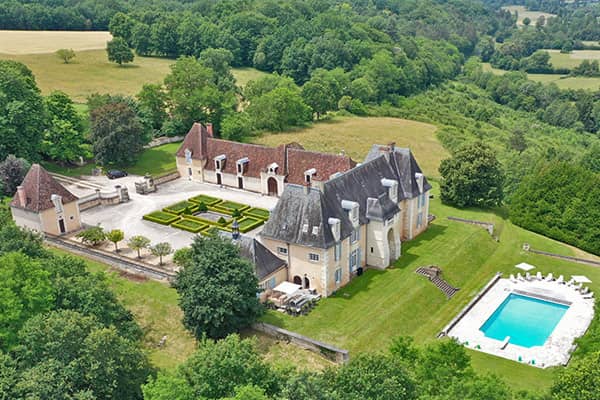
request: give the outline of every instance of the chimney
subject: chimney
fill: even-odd
[[[26,201],[26,195],[25,190],[23,186],[17,186],[17,194],[19,202],[19,204],[23,207],[27,206]]]
[[[207,131],[209,137],[214,137],[213,126],[213,124],[211,123],[206,123],[206,127]]]
[[[393,153],[395,149],[395,142],[391,142],[388,146],[390,154],[391,153]]]

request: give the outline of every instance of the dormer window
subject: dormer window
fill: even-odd
[[[220,155],[214,158],[215,165],[215,169],[218,171],[220,171],[224,169],[225,167],[226,156],[224,155]]]
[[[397,203],[398,201],[398,182],[395,180],[383,178],[381,181],[382,186],[386,187],[388,191],[388,196],[393,202]]]
[[[278,170],[279,167],[277,163],[272,163],[267,166],[268,173],[273,174],[277,174]]]
[[[244,158],[237,160],[236,165],[238,174],[243,174],[247,169],[247,165],[249,162],[249,161],[248,157],[244,157]]]
[[[313,236],[317,236],[319,233],[319,226],[313,226],[312,230],[312,234]]]
[[[415,173],[415,179],[417,183],[419,191],[419,193],[423,193],[424,177],[422,173]]]
[[[317,172],[315,168],[310,168],[312,169],[307,170],[304,172],[305,178],[305,182],[308,184],[310,184],[313,178],[316,174],[316,172]]]
[[[359,204],[355,202],[346,200],[342,200],[341,204],[343,209],[347,211],[348,212],[348,216],[353,226],[356,227],[359,225]]]
[[[186,148],[184,151],[185,159],[187,164],[192,164],[192,153],[190,149]]]
[[[340,230],[341,222],[339,219],[335,218],[330,218],[329,217],[328,222],[331,228],[332,234],[336,242],[340,240],[341,232]]]
[[[55,209],[55,210],[57,213],[61,213],[63,212],[63,208],[62,197],[58,195],[54,194],[52,194],[51,197],[51,201],[53,202]]]

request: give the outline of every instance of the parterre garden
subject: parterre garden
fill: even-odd
[[[270,214],[268,210],[204,195],[199,195],[166,207],[161,210],[143,216],[144,220],[207,236],[214,234],[217,230],[231,232],[234,220],[238,221],[240,233],[246,233],[264,224],[268,219]]]

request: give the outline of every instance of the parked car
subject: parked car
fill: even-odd
[[[125,177],[129,174],[128,173],[124,171],[118,170],[109,170],[107,173],[107,177],[110,179],[115,179]]]

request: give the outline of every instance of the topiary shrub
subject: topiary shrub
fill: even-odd
[[[208,211],[208,209],[206,203],[202,202],[200,202],[198,206],[198,211],[200,212],[204,212]]]
[[[235,218],[240,218],[242,214],[241,213],[238,209],[234,209],[232,213],[232,217]]]
[[[226,219],[224,217],[220,217],[217,222],[220,226],[225,226],[227,223]]]

